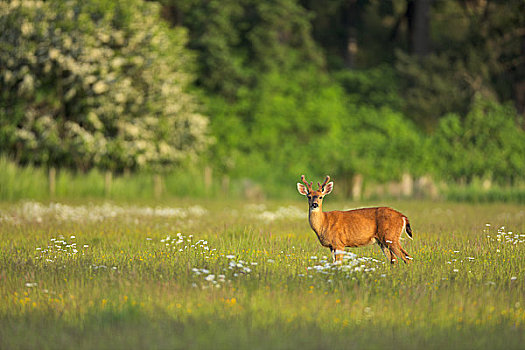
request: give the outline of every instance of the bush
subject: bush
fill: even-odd
[[[368,106],[358,106],[350,105],[336,137],[331,139],[326,139],[322,141],[324,151],[319,166],[329,169],[333,169],[332,173],[348,177],[358,173],[371,180],[385,181],[400,178],[403,173],[420,173],[419,161],[423,155],[422,144],[422,139],[416,127],[400,113],[387,108],[376,108]]]
[[[335,73],[334,77],[345,90],[347,101],[353,104],[373,106],[377,108],[386,107],[399,111],[403,105],[399,90],[399,80],[394,69],[384,65],[373,68],[361,70],[342,70]]]
[[[436,173],[446,180],[471,182],[475,177],[490,179],[503,184],[512,183],[525,178],[525,132],[516,126],[518,116],[514,108],[509,105],[503,105],[487,100],[476,98],[471,110],[463,121],[458,115],[450,114],[440,120],[438,128],[432,140],[433,159],[436,165]]]
[[[86,170],[96,166],[115,170],[145,168],[162,168],[176,163],[203,150],[207,144],[206,128],[207,119],[199,113],[195,98],[187,91],[193,77],[189,72],[193,58],[184,47],[186,43],[186,32],[181,29],[170,30],[159,19],[159,5],[141,0],[67,0],[15,1],[0,4],[0,85],[0,147],[21,162],[65,166]]]

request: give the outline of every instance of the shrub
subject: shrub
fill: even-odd
[[[139,0],[67,0],[45,1],[14,1],[0,4],[0,85],[0,146],[22,163],[68,166],[85,170],[95,166],[117,170],[143,168],[163,168],[176,163],[203,150],[207,143],[206,129],[207,119],[199,113],[195,99],[187,90],[193,76],[189,73],[192,57],[185,48],[187,34],[181,29],[170,30],[159,19],[159,8],[156,4]]]
[[[457,114],[450,114],[440,120],[438,128],[433,138],[432,143],[433,158],[436,165],[436,172],[442,177],[447,180],[471,182],[474,177],[492,179],[500,183],[514,183],[517,179],[524,179],[525,169],[525,132],[516,126],[518,116],[514,108],[509,105],[503,105],[487,100],[476,98],[471,110],[463,121]]]

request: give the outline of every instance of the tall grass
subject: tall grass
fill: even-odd
[[[0,200],[9,201],[28,199],[44,200],[74,198],[78,199],[89,198],[104,198],[118,200],[153,199],[155,196],[153,174],[145,172],[134,173],[126,175],[122,174],[112,176],[110,186],[106,185],[106,172],[94,169],[86,173],[79,173],[66,169],[58,169],[56,177],[56,186],[55,193],[51,194],[49,188],[48,172],[46,168],[30,166],[18,166],[13,162],[4,157],[0,157],[0,167],[5,170],[0,172]],[[209,190],[205,188],[201,168],[187,166],[162,176],[163,180],[162,197],[183,197],[187,196],[198,197],[212,196],[219,191],[218,184],[213,183]]]
[[[10,161],[4,157],[0,157],[0,200],[16,200],[24,198],[42,199],[47,197],[49,193],[47,175],[42,168],[30,166],[19,167],[15,163]]]
[[[145,172],[113,175],[109,188],[106,182],[106,172],[94,169],[86,173],[76,172],[66,169],[57,170],[55,194],[50,194],[47,169],[30,165],[20,166],[5,157],[0,157],[0,201],[12,201],[33,199],[37,200],[92,199],[103,198],[113,200],[123,200],[127,201],[178,198],[255,198],[297,198],[297,193],[292,180],[285,183],[275,182],[273,176],[268,178],[267,182],[256,183],[248,179],[227,178],[229,186],[224,187],[222,175],[211,176],[211,182],[206,186],[204,176],[204,166],[189,164],[162,175],[162,186],[160,197],[155,195],[154,174]],[[442,188],[441,198],[452,201],[477,203],[486,202],[500,202],[525,203],[525,184],[506,186],[494,185],[488,189],[484,188],[479,180],[467,185],[450,184]],[[344,200],[343,193],[340,191],[332,196]],[[382,199],[396,198],[384,193]],[[378,186],[373,184],[367,184],[368,187]]]

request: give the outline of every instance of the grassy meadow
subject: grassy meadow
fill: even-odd
[[[307,221],[306,201],[251,203],[215,200],[172,200],[160,203],[88,202],[34,202],[0,203],[0,349],[237,349],[332,349],[395,349],[523,349],[525,338],[525,207],[511,204],[467,204],[436,202],[365,203],[369,205],[390,205],[409,216],[415,240],[403,239],[402,244],[414,259],[412,264],[390,267],[377,246],[349,249],[343,266],[332,266],[328,249],[321,247]],[[365,205],[326,200],[325,211]]]

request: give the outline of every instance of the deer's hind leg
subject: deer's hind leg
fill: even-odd
[[[405,220],[401,220],[398,222],[393,222],[389,224],[383,226],[382,235],[383,240],[382,244],[389,248],[391,260],[390,260],[393,265],[396,261],[396,256],[401,259],[407,264],[411,259],[407,252],[402,248],[399,241],[402,233],[405,228]]]
[[[392,255],[390,251],[387,246],[382,243],[379,240],[377,243],[380,248],[382,251],[384,255],[388,261],[392,262],[391,259],[392,259]]]
[[[400,242],[392,242],[394,243],[390,244],[389,248],[393,256],[394,254],[399,258],[400,258],[406,263],[410,262],[409,261],[406,257],[411,258],[406,253],[399,243]],[[391,259],[394,261],[395,261],[395,259]]]
[[[409,256],[409,255],[407,251],[398,243],[400,249],[402,254],[404,255],[406,259],[407,259],[409,260],[404,262],[411,262],[409,261],[413,259]]]
[[[401,253],[398,247],[398,238],[392,234],[392,230],[385,230],[381,236],[381,240],[378,240],[378,244],[379,244],[385,256],[389,261],[393,265],[397,262],[396,256],[401,258],[405,260],[404,256]]]

